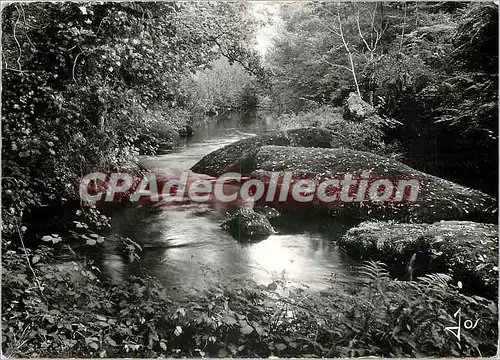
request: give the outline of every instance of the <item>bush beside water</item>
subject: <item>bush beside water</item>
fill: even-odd
[[[281,129],[292,129],[306,127],[320,127],[325,128],[331,131],[337,136],[344,147],[357,150],[373,152],[377,154],[390,156],[398,158],[397,145],[393,144],[386,144],[385,139],[385,123],[374,121],[354,121],[343,118],[343,109],[327,106],[324,106],[311,110],[299,112],[298,114],[290,113],[279,116],[277,120],[277,127]]]
[[[410,166],[497,194],[498,142],[498,6],[494,4],[418,4],[384,4],[378,14],[370,9],[373,4],[346,4],[342,10],[345,33],[354,51],[355,72],[338,69],[347,58],[342,44],[311,18],[336,23],[337,17],[327,3],[283,9],[284,29],[275,43],[265,70],[252,47],[257,24],[251,16],[243,16],[244,5],[221,2],[200,4],[156,2],[90,3],[34,3],[30,4],[12,3],[2,9],[2,22],[2,206],[2,353],[8,357],[81,357],[306,356],[310,357],[363,356],[494,356],[498,336],[496,304],[477,296],[464,295],[445,275],[429,275],[417,281],[401,282],[390,278],[381,263],[366,263],[360,271],[359,283],[345,285],[333,280],[331,292],[310,294],[277,281],[264,287],[253,284],[228,284],[174,304],[167,291],[151,277],[131,277],[118,284],[108,283],[95,263],[75,256],[74,246],[84,246],[99,251],[111,238],[104,238],[110,221],[94,207],[75,204],[75,186],[83,175],[97,169],[137,169],[137,155],[171,147],[188,126],[204,123],[205,113],[253,107],[262,99],[281,114],[279,128],[318,127],[330,128],[344,146],[396,157],[400,147]],[[378,123],[342,119],[340,110],[329,106],[341,106],[354,89],[352,73],[359,75],[358,92],[381,113],[396,118],[403,124],[389,135],[403,144],[388,143]],[[388,28],[376,51],[365,52],[358,27],[367,35],[378,22]],[[460,340],[444,328],[457,325],[456,311],[461,308],[463,319],[480,319],[475,329],[462,329]],[[113,239],[129,263],[138,259],[140,247],[128,238]],[[345,17],[352,5],[361,7],[361,23],[354,24],[355,17]],[[471,148],[480,149],[480,158]]]
[[[100,277],[98,268],[94,264],[78,261],[62,266],[54,266],[54,250],[42,245],[33,252],[27,249],[28,264],[23,253],[9,250],[3,252],[2,297],[3,352],[6,356],[33,357],[179,357],[216,356],[265,357],[272,355],[283,357],[299,356],[318,357],[379,356],[491,356],[496,353],[497,325],[497,309],[494,303],[478,296],[465,296],[451,283],[447,275],[434,274],[409,283],[392,280],[381,263],[368,262],[360,268],[359,284],[344,285],[332,280],[332,291],[311,294],[299,289],[287,287],[283,281],[276,281],[266,286],[251,284],[226,284],[175,304],[169,299],[168,292],[151,277],[136,278],[132,277],[117,285],[107,283]],[[463,318],[481,319],[473,330],[462,330],[460,342],[443,328],[455,325],[457,321],[453,316],[459,307]]]

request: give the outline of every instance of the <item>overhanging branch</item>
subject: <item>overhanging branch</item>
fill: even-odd
[[[217,45],[220,50],[221,54],[230,61],[239,63],[243,68],[252,74],[258,77],[258,75],[255,71],[255,70],[250,67],[238,58],[225,51],[223,45],[217,40],[221,35],[216,36],[218,37],[210,37],[209,40],[213,42]]]

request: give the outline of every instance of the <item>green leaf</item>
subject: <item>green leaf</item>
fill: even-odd
[[[181,326],[176,326],[175,330],[174,331],[174,335],[176,336],[180,336],[182,334],[182,330]]]
[[[255,330],[252,327],[247,324],[245,324],[241,326],[240,331],[243,335],[247,335],[253,332]]]
[[[222,322],[227,325],[232,325],[237,323],[236,319],[228,315],[224,315],[222,319]]]
[[[255,330],[259,336],[263,336],[262,335],[264,331],[264,329],[260,326],[254,322],[252,322],[253,324],[253,326]]]
[[[277,284],[274,282],[270,284],[267,287],[268,289],[273,291],[277,289]]]
[[[276,344],[275,347],[277,349],[280,351],[281,351],[287,348],[288,347],[284,344],[282,343],[278,343],[280,344]]]

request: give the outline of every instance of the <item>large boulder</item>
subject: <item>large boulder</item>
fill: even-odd
[[[231,215],[229,217],[221,226],[233,236],[237,241],[242,242],[262,240],[275,233],[275,232],[272,226],[264,215],[257,213],[253,210],[246,207],[241,207],[238,211]]]
[[[393,119],[386,117],[382,117],[377,114],[377,110],[371,105],[363,100],[357,93],[350,93],[345,105],[343,115],[343,120],[347,122],[351,122],[358,125],[362,124],[369,125],[379,130],[384,127],[388,128],[392,128],[398,125],[401,125],[401,123]],[[373,131],[367,130],[371,133]],[[326,127],[331,129],[329,126]]]
[[[271,207],[265,205],[263,206],[254,208],[254,211],[264,216],[268,219],[275,219],[279,217],[280,217],[281,214],[275,209]]]
[[[497,293],[498,269],[498,225],[461,221],[444,221],[431,224],[404,224],[389,222],[373,222],[369,221],[349,230],[339,242],[339,246],[349,254],[360,259],[380,260],[389,264],[390,268],[397,273],[408,275],[408,271],[414,272],[413,277],[425,274],[438,272],[447,273],[453,276],[456,282],[460,281],[465,288],[477,293],[485,294],[494,297]]]
[[[297,114],[283,114],[278,118],[276,126],[280,129],[290,129],[308,127],[317,127],[324,128],[331,131],[339,139],[330,147],[345,147],[355,150],[375,152],[380,155],[386,155],[393,156],[397,154],[397,150],[393,144],[391,145],[386,144],[384,140],[385,134],[385,129],[395,127],[396,121],[389,119],[383,119],[376,114],[374,110],[370,105],[359,99],[362,103],[358,107],[354,104],[345,111],[340,108],[326,106],[307,112],[301,112]],[[353,100],[350,96],[349,101]]]
[[[327,148],[337,146],[340,140],[333,133],[328,130],[320,128],[300,128],[298,129],[273,131],[253,137],[240,140],[215,151],[205,156],[196,164],[190,169],[197,173],[202,173],[214,176],[218,176],[226,172],[227,165],[232,165],[238,162],[247,152],[251,152],[263,146],[268,145],[294,146]]]
[[[472,220],[486,222],[497,222],[497,204],[495,199],[481,192],[416,170],[398,161],[370,153],[342,148],[330,149],[278,146],[265,146],[244,154],[241,159],[227,169],[249,175],[253,178],[259,179],[267,185],[273,172],[292,172],[291,190],[295,181],[301,178],[314,179],[317,188],[319,183],[328,179],[344,179],[345,174],[351,174],[354,179],[360,179],[360,174],[365,171],[369,172],[366,189],[370,190],[372,182],[387,179],[393,188],[391,197],[383,201],[370,201],[371,197],[363,196],[357,201],[320,201],[315,193],[313,201],[296,203],[290,191],[286,201],[278,201],[276,196],[265,203],[278,209],[291,210],[326,211],[333,215],[361,219],[396,219],[417,222],[432,222],[442,220]],[[398,188],[404,181],[412,181],[417,184],[414,190],[419,190],[416,199],[411,199],[410,187],[398,194],[402,195],[397,202]],[[352,195],[364,192],[356,187],[360,182],[350,187]],[[281,186],[280,179],[277,187]],[[261,199],[257,204],[265,200]],[[278,189],[277,194],[282,190]]]
[[[346,120],[343,119],[343,109],[329,106],[323,106],[315,110],[299,112],[298,114],[290,113],[292,114],[287,113],[279,116],[276,121],[276,129],[290,129],[312,127],[329,128],[330,124],[335,124],[341,123],[346,125]]]
[[[344,117],[350,120],[359,121],[363,121],[369,118],[376,116],[376,111],[371,105],[367,103],[356,93],[350,93],[346,103]]]

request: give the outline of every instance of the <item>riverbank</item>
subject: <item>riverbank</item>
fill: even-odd
[[[2,7],[2,357],[182,357],[493,356],[498,336],[494,261],[498,199],[498,4],[376,4],[262,4],[218,2],[10,2]],[[195,180],[230,171],[244,173],[245,183],[231,183],[227,188],[250,191],[251,181],[267,184],[275,172],[305,175],[308,189],[300,188],[300,178],[291,178],[299,187],[282,187],[293,196],[280,202],[210,200],[203,204],[183,199],[179,204],[133,203],[130,189],[140,186],[145,171],[163,175],[149,189],[192,167]],[[81,180],[97,173],[126,175],[92,182],[88,187],[113,201],[91,203],[81,196]],[[409,188],[391,185],[400,179],[413,181]],[[268,23],[274,23],[272,34],[261,37]],[[334,190],[341,172],[342,190]],[[113,187],[130,190],[113,194]]]
[[[91,357],[226,357],[231,356],[256,357],[280,356],[337,357],[360,356],[492,356],[497,352],[494,343],[497,333],[495,304],[484,299],[464,295],[443,276],[427,277],[420,282],[401,282],[391,279],[382,266],[370,262],[361,269],[366,275],[358,279],[363,286],[344,285],[344,289],[314,294],[309,294],[276,281],[264,286],[247,283],[224,284],[179,302],[172,302],[166,290],[151,277],[130,278],[120,285],[113,285],[99,279],[98,268],[90,264],[73,263],[70,267],[59,267],[51,264],[51,249],[41,246],[34,255],[39,257],[32,269],[18,253],[4,252],[4,261],[14,266],[4,273],[2,300],[6,309],[3,313],[4,335],[3,349],[6,356],[41,357],[58,355],[66,357],[80,356]],[[445,333],[437,335],[455,322],[453,314],[460,305],[464,316],[481,318],[475,331],[462,333],[460,347]],[[11,301],[22,296],[22,301]],[[31,315],[26,318],[24,309]]]
[[[5,332],[4,353],[13,356],[33,356],[142,357],[214,357],[239,356],[248,357],[287,356],[330,357],[363,356],[486,356],[495,354],[494,340],[497,336],[495,303],[475,295],[467,295],[446,275],[430,275],[407,283],[392,279],[381,264],[366,264],[357,270],[358,278],[347,280],[337,276],[329,276],[327,288],[321,291],[306,291],[278,277],[265,283],[257,283],[243,278],[220,281],[182,299],[173,296],[171,287],[167,287],[142,263],[151,262],[151,251],[141,245],[116,234],[108,237],[107,224],[113,223],[113,231],[117,231],[116,216],[111,219],[101,218],[102,230],[91,227],[75,210],[74,218],[66,216],[66,221],[78,228],[77,234],[60,232],[45,239],[52,247],[40,246],[33,252],[27,248],[29,263],[22,249],[12,252],[4,251],[3,297]],[[106,269],[86,252],[79,252],[75,243],[97,253],[107,252],[111,243],[123,261],[122,266],[138,269],[139,276],[130,274],[114,282],[107,276]],[[459,348],[453,334],[442,330],[457,323],[453,315],[461,306],[465,318],[481,318],[476,329],[462,332],[462,340]],[[184,231],[189,238],[201,233],[208,237],[216,226],[204,220],[208,217],[206,208],[201,215],[194,215],[187,224],[192,230],[173,228],[175,232]],[[186,208],[174,213],[144,214],[149,223],[162,219],[167,227],[169,223],[178,224],[188,212]],[[179,246],[186,262],[208,255],[208,250],[200,246],[190,247],[185,243],[174,241],[173,245]],[[155,227],[150,234],[141,226],[135,235],[141,238],[171,236],[176,233],[164,233],[169,228]],[[293,222],[292,235],[305,230],[296,218],[287,215],[272,222],[277,225],[286,218]],[[66,253],[68,244],[77,254],[61,262],[57,251]],[[217,267],[204,269],[206,275],[218,279]],[[232,252],[221,246],[221,251],[229,256],[246,251],[244,247]],[[220,243],[226,242],[221,230],[213,236]],[[175,160],[180,164],[194,156],[190,153]],[[195,155],[202,148],[208,152],[206,143],[194,146]],[[230,127],[220,134],[221,139],[235,130]],[[306,242],[307,238],[294,235],[295,241]],[[278,237],[269,239],[268,243],[284,241]],[[159,258],[176,264],[174,257]],[[183,282],[189,278],[184,265]],[[149,159],[159,166],[159,159]],[[130,218],[123,218],[124,223],[131,223]],[[163,253],[153,246],[153,253]],[[280,260],[286,254],[280,249]],[[26,317],[25,308],[31,316]]]
[[[395,280],[405,269],[394,271],[391,253],[368,250],[364,258],[389,262],[390,275],[380,263],[354,264],[355,277],[346,278],[337,267],[312,267],[303,261],[318,244],[302,247],[296,242],[311,242],[315,226],[306,226],[307,219],[293,211],[269,220],[264,237],[272,236],[266,240],[242,248],[219,228],[225,216],[207,208],[186,208],[136,212],[126,204],[116,203],[102,213],[93,208],[80,209],[79,204],[68,202],[57,212],[51,211],[52,225],[41,228],[32,226],[18,235],[28,244],[52,244],[25,248],[4,247],[4,321],[8,324],[5,333],[4,354],[19,356],[158,357],[234,356],[325,357],[368,356],[482,356],[495,353],[492,339],[496,338],[496,306],[492,301],[480,297],[481,292],[470,292],[470,287],[459,288],[457,279],[427,271],[417,272],[411,282]],[[218,130],[212,126],[206,134],[195,134],[185,156],[175,151],[168,156],[143,158],[141,168],[167,169],[192,165],[204,155],[217,148],[215,162],[206,162],[216,171],[238,163],[249,167],[248,171],[272,169],[274,160],[294,170],[323,171],[326,163],[321,159],[339,159],[339,154],[348,154],[341,164],[353,164],[352,154],[363,154],[362,166],[370,159],[378,163],[381,157],[366,153],[334,148],[343,145],[342,140],[327,128],[303,128],[271,132],[265,119],[259,127],[241,127],[243,117],[236,117]],[[267,253],[270,262],[283,266],[290,248],[301,249],[305,256],[290,259],[301,263],[303,273],[319,271],[325,279],[321,290],[305,290],[289,278],[275,274],[265,281],[254,270],[245,276],[241,269],[255,265],[241,254],[251,253],[250,249],[259,249],[256,260],[262,261],[262,254]],[[454,314],[459,307],[471,318],[481,316],[480,326],[465,335],[459,347],[443,329],[455,324]],[[172,293],[184,291],[169,284],[176,273],[154,264],[164,262],[183,271],[182,282],[191,281],[198,291],[175,297]],[[335,216],[351,217],[355,213],[339,208],[336,215],[318,222],[317,227],[355,228],[359,221],[354,217],[349,225],[335,222]],[[464,201],[481,207],[483,195],[454,185],[446,189],[466,197]],[[325,232],[325,240],[332,249],[346,237],[338,230]],[[220,244],[218,249],[187,241],[198,238],[201,232],[206,241]],[[464,207],[453,206],[444,212],[452,217],[463,213]],[[341,258],[313,256],[310,261],[336,262]],[[405,166],[393,160],[385,160],[381,163],[399,169]],[[442,206],[429,213],[423,208],[407,214],[437,214]],[[219,270],[229,263],[234,264],[225,270],[239,276],[229,277]],[[268,247],[273,243],[283,243],[290,236],[289,247]],[[394,217],[394,212],[381,208],[381,215]],[[325,149],[297,147],[314,145],[319,142]],[[229,233],[240,235],[238,223]],[[196,278],[213,279],[198,284]],[[131,226],[138,215],[137,229]],[[369,216],[376,214],[363,207]],[[291,147],[267,145],[277,143]],[[223,154],[232,155],[229,162]],[[130,210],[132,215],[120,216]],[[305,277],[304,283],[315,279]]]
[[[411,224],[367,221],[349,230],[339,241],[339,246],[345,251],[356,258],[378,260],[387,262],[391,269],[393,274],[403,275],[408,280],[430,273],[446,273],[452,276],[455,284],[460,283],[464,290],[473,294],[480,294],[494,300],[498,297],[498,225],[478,223],[463,221],[442,221],[431,224]]]

